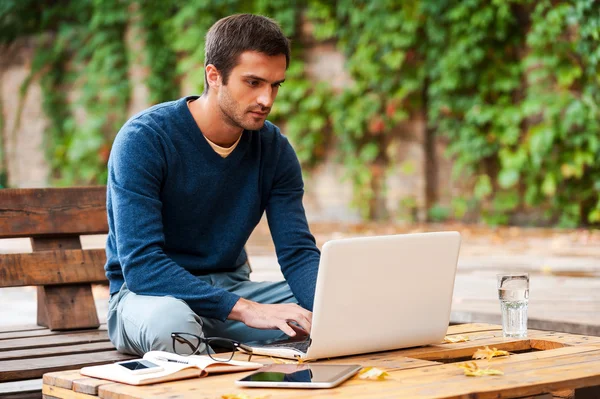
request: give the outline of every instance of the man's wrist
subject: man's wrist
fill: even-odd
[[[234,320],[244,322],[245,317],[247,313],[251,306],[252,302],[248,300],[243,298],[239,298],[239,299],[233,307],[227,319]]]

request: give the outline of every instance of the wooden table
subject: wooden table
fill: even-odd
[[[283,398],[334,397],[360,399],[377,398],[470,398],[580,398],[585,399],[600,398],[600,337],[585,336],[534,330],[530,330],[526,339],[503,339],[500,326],[488,324],[466,324],[449,327],[448,336],[467,335],[470,341],[457,343],[442,343],[430,346],[325,360],[328,363],[353,363],[385,369],[390,375],[385,381],[371,381],[354,378],[333,389],[313,390],[236,388],[232,382],[248,373],[218,375],[140,387],[131,386],[81,376],[77,371],[55,372],[44,374],[43,398],[104,398],[108,399],[161,398],[218,398],[230,394],[244,394],[251,398]],[[475,350],[486,345],[511,352],[509,357],[475,361],[482,368],[491,368],[503,371],[504,376],[467,377],[457,365],[470,359]],[[273,359],[254,357],[265,363],[272,363]]]

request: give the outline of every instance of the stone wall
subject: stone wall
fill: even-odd
[[[19,121],[17,121],[17,113],[19,108],[20,90],[23,83],[29,74],[33,51],[26,41],[0,52],[0,103],[2,107],[2,113],[3,125],[2,136],[9,175],[9,185],[15,187],[42,187],[47,185],[47,177],[49,169],[44,154],[43,133],[47,125],[47,121],[42,110],[42,93],[38,82],[34,80],[25,96]]]
[[[42,187],[48,185],[49,167],[44,155],[43,132],[48,123],[42,111],[42,95],[39,84],[34,80],[26,96],[20,124],[14,125],[19,101],[19,88],[29,72],[33,51],[27,43],[22,43],[0,53],[0,92],[4,125],[2,135],[8,159],[9,185],[13,187]],[[422,209],[425,199],[425,176],[424,172],[423,121],[418,118],[407,122],[398,127],[396,136],[389,150],[396,162],[387,178],[386,204],[393,220],[410,218],[416,211],[421,220],[424,216]],[[358,212],[351,207],[352,189],[351,183],[343,180],[343,167],[335,162],[336,156],[334,148],[326,161],[315,169],[306,173],[305,204],[309,221],[360,220]],[[309,71],[315,78],[329,81],[336,87],[341,88],[350,81],[344,71],[344,59],[332,44],[316,44],[311,47],[307,55]],[[128,114],[133,115],[148,106],[148,89],[143,83],[147,71],[141,64],[139,56],[133,62],[130,72],[133,91]],[[452,186],[450,176],[451,162],[444,157],[445,144],[439,141],[437,150],[439,159],[440,203],[448,204],[456,188]],[[127,35],[128,44],[134,49],[141,49],[140,35],[132,30]],[[184,80],[182,95],[189,94],[189,83]],[[417,209],[407,209],[403,204],[413,203]],[[86,117],[78,112],[77,119]],[[140,50],[133,54],[142,54]]]

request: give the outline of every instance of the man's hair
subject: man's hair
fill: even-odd
[[[290,57],[290,43],[275,20],[267,17],[249,14],[237,14],[220,19],[210,28],[206,36],[205,53],[205,66],[213,64],[220,73],[226,86],[231,71],[238,63],[240,55],[246,51],[254,51],[271,56],[283,54],[286,58],[286,69],[289,65]],[[209,87],[205,70],[205,84],[204,93],[208,91]]]

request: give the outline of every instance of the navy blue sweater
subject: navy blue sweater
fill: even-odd
[[[200,316],[225,320],[240,297],[203,282],[195,276],[216,271],[232,270],[246,261],[244,245],[265,211],[282,271],[300,305],[312,311],[318,265],[320,254],[308,227],[302,202],[303,184],[300,165],[292,147],[276,126],[268,122],[258,131],[244,131],[238,145],[228,157],[223,158],[212,149],[201,133],[185,102],[196,97],[187,97],[179,100],[157,105],[131,118],[121,129],[115,138],[108,165],[107,205],[109,232],[106,248],[107,262],[105,267],[111,293],[117,292],[125,280],[129,290],[140,295],[172,296],[183,300]]]

